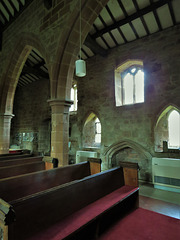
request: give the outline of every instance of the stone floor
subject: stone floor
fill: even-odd
[[[139,206],[143,208],[163,214],[169,216],[179,219],[180,219],[180,193],[176,193],[168,191],[156,189],[152,186],[154,185],[139,183],[140,191],[139,190],[140,195],[139,202]]]

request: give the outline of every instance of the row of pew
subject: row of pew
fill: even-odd
[[[0,178],[0,239],[7,240],[40,240],[79,239],[98,239],[102,232],[115,221],[116,217],[134,209],[138,207],[139,189],[137,186],[137,168],[133,166],[122,166],[102,172],[100,168],[101,164],[100,160],[88,159],[91,161],[62,167],[22,173],[9,177]],[[23,161],[19,159],[18,164],[12,165],[5,164],[0,165],[0,170],[7,168],[16,168],[21,165],[28,169],[33,164],[39,164],[39,162],[44,162],[42,158],[32,157]],[[12,163],[13,159],[2,161]]]

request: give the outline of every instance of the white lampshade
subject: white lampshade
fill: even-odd
[[[78,60],[77,60],[75,64],[76,68],[76,76],[80,77],[84,77],[86,74],[86,64],[84,60],[80,59]]]

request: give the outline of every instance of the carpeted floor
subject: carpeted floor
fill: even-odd
[[[180,238],[180,220],[173,218],[141,208],[138,208],[138,209],[134,211],[122,219],[120,220],[115,224],[98,239],[100,240],[179,240]]]

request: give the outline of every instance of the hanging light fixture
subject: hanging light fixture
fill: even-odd
[[[80,1],[80,59],[76,60],[75,65],[75,70],[76,70],[75,72],[76,76],[80,77],[84,77],[86,74],[86,65],[85,61],[81,59],[81,44],[82,46],[81,39],[81,0]]]

